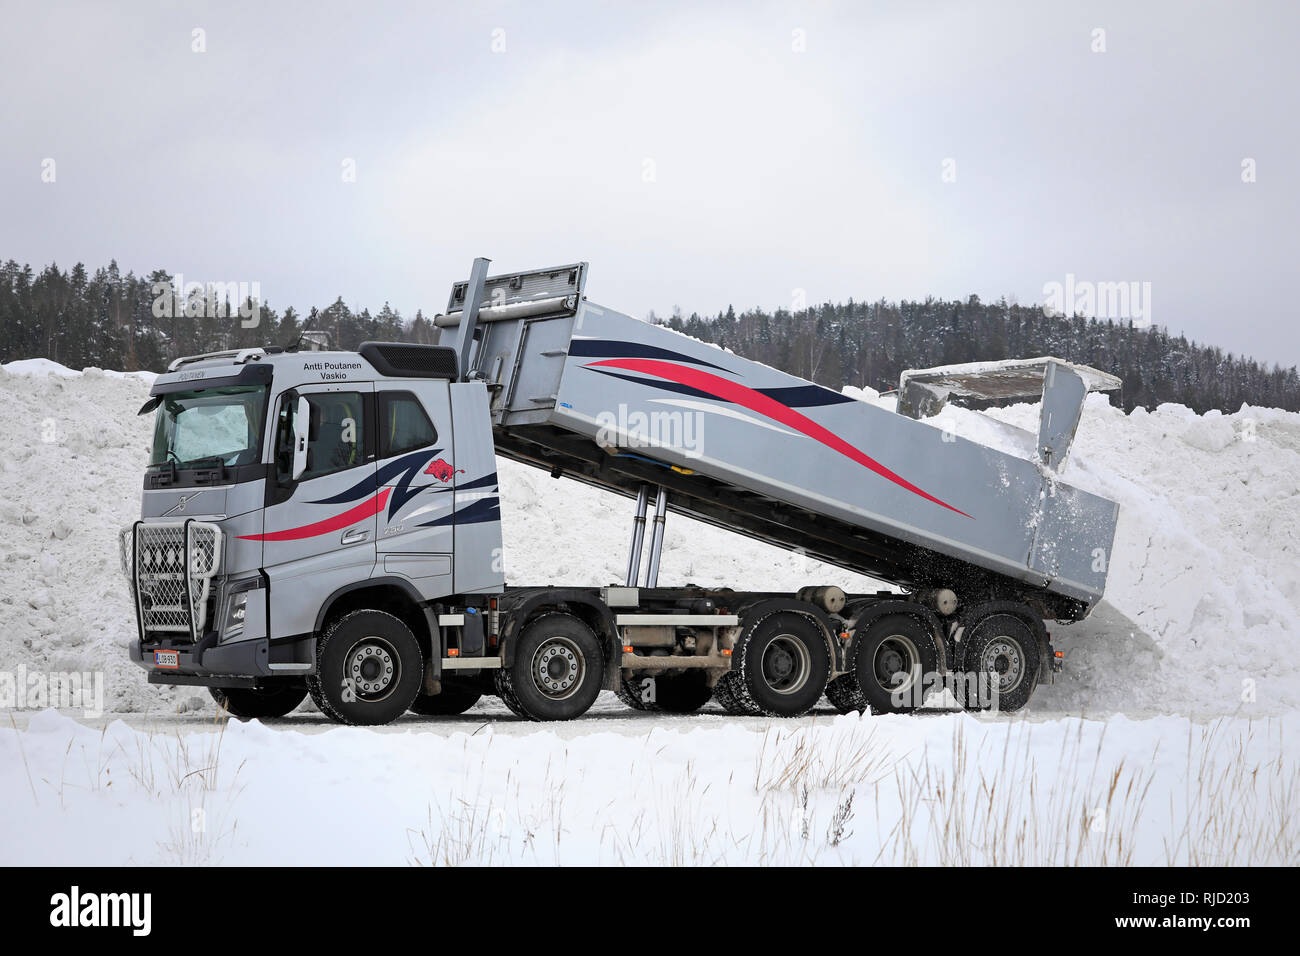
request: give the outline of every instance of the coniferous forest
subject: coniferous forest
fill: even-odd
[[[1201,413],[1214,408],[1234,412],[1243,404],[1300,410],[1300,378],[1295,367],[1282,368],[1170,334],[1163,326],[1133,327],[1130,323],[1049,314],[1040,306],[982,302],[974,295],[965,301],[939,300],[828,303],[801,311],[728,310],[713,316],[675,314],[661,324],[829,387],[868,386],[883,391],[896,386],[901,370],[957,363],[1050,355],[1099,368],[1122,378],[1125,409],[1177,401]],[[353,349],[366,340],[432,342],[433,323],[420,311],[408,319],[385,303],[378,311],[352,309],[338,297],[327,307],[277,309],[248,297],[236,302],[229,290],[193,289],[187,297],[172,290],[172,275],[159,269],[146,276],[121,273],[115,261],[91,274],[81,263],[66,271],[53,264],[37,272],[10,259],[0,267],[0,362],[41,356],[75,369],[89,366],[125,370],[162,370],[174,357],[228,348],[295,342],[304,331],[327,331],[334,348]]]

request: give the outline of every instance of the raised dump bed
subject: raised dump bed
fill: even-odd
[[[1021,598],[1048,619],[1079,620],[1103,595],[1118,511],[1116,503],[1069,486],[1052,469],[1064,462],[1092,372],[1049,359],[1041,362],[1044,404],[1039,461],[1024,460],[593,303],[585,298],[586,263],[488,278],[483,261],[469,282],[454,285],[447,311],[436,318],[441,343],[455,347],[463,370],[489,384],[495,443],[500,454],[636,498],[647,486],[666,490],[668,509],[898,585],[954,588],[963,594]]]

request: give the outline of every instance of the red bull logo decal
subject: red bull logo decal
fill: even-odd
[[[450,480],[456,474],[465,474],[464,469],[457,469],[451,464],[440,458],[439,458],[429,464],[424,473],[432,476],[444,483]]]

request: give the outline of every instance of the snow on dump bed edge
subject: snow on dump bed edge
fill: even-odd
[[[1125,415],[1093,394],[1062,480],[1119,502],[1121,510],[1106,599],[1087,621],[1067,627],[1052,624],[1053,640],[1067,655],[1066,672],[1055,685],[1040,687],[1031,705],[1036,713],[1272,713],[1300,707],[1297,609],[1300,605],[1300,414],[1263,409],[1199,416],[1178,405]],[[0,374],[0,398],[18,429],[0,463],[0,524],[6,532],[0,593],[0,670],[104,671],[108,709],[123,711],[209,705],[203,691],[151,687],[125,652],[135,626],[118,565],[116,533],[137,516],[150,422],[135,415],[148,388],[142,378],[89,369],[64,375],[39,362],[8,363]],[[622,579],[630,514],[627,500],[514,463],[499,461],[510,582],[601,585]],[[878,583],[674,515],[668,525],[661,573],[665,582],[791,590],[811,582],[874,591]],[[983,414],[950,406],[928,422],[1021,457],[1032,457],[1038,406],[1019,405]],[[848,388],[853,396],[890,408],[894,397]]]

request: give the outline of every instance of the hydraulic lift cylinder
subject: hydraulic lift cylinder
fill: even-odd
[[[625,578],[625,586],[630,587],[636,587],[639,575],[641,556],[643,545],[648,499],[648,486],[642,485],[639,490],[636,503],[636,510]]]
[[[659,486],[656,501],[656,509],[652,534],[646,586],[652,588],[657,586],[657,582],[666,516],[667,494],[665,487]]]

